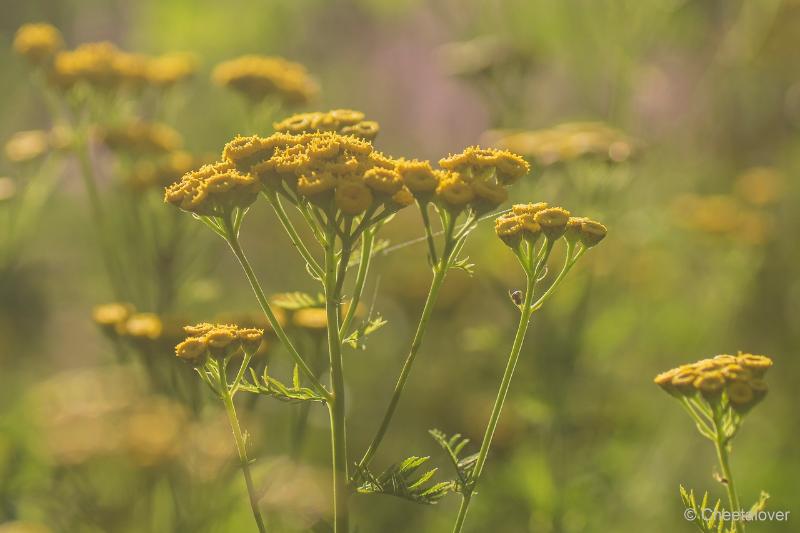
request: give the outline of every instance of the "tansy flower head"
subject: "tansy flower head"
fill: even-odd
[[[772,361],[764,356],[753,356],[749,354],[740,354],[739,356],[721,355],[672,369],[655,377],[655,383],[671,394],[678,396],[692,396],[698,391],[708,402],[720,402],[723,407],[729,406],[740,414],[744,414],[764,397],[767,391],[766,383],[762,380],[749,368],[741,363],[752,360],[757,361],[761,368],[771,366]]]
[[[186,174],[177,182],[167,187],[165,194],[165,201],[185,210],[199,215],[210,216],[227,216],[235,208],[243,209],[249,207],[256,199],[261,187],[259,182],[251,175],[241,173],[233,168],[230,163],[224,162],[203,166],[198,170]]]
[[[253,101],[260,101],[269,96],[275,96],[287,104],[305,104],[319,91],[316,83],[311,79],[303,65],[291,62],[279,57],[252,55],[246,55],[218,64],[212,74],[214,81],[220,85],[228,87],[241,93]]]
[[[593,247],[605,238],[608,229],[602,224],[584,217],[569,217],[565,232],[565,236],[567,240],[573,243],[579,241],[587,248]]]
[[[473,180],[470,185],[475,195],[474,207],[477,213],[481,214],[493,210],[507,200],[508,194],[505,188],[499,184],[488,181],[480,180]]]
[[[44,23],[23,24],[17,31],[13,43],[13,48],[15,52],[24,57],[33,64],[40,65],[49,61],[57,51],[63,47],[63,38],[59,30],[50,24]]]
[[[368,187],[361,183],[354,181],[345,181],[337,186],[335,192],[335,203],[337,208],[347,215],[354,216],[365,212],[373,202],[373,196]]]
[[[402,159],[397,162],[397,171],[406,187],[409,189],[414,196],[419,197],[429,198],[431,193],[435,190],[439,182],[439,174],[432,169],[429,161],[409,160]]]
[[[296,114],[274,124],[275,131],[294,134],[327,131],[339,133],[345,135],[351,135],[365,139],[371,140],[375,138],[380,130],[377,122],[364,120],[363,112],[347,109],[336,109],[326,112],[315,112]]]
[[[238,330],[237,334],[244,351],[249,354],[255,354],[259,349],[263,341],[264,331],[263,329],[251,328],[242,328]]]
[[[203,336],[209,349],[210,354],[216,358],[225,358],[234,354],[241,346],[241,341],[238,335],[238,329],[236,326],[222,325],[217,325],[209,331]]]
[[[548,207],[537,212],[534,216],[534,221],[540,225],[545,236],[554,241],[559,238],[565,233],[566,227],[570,214],[566,209],[559,207]]]
[[[456,212],[463,210],[474,198],[475,194],[469,183],[463,179],[462,175],[456,172],[440,172],[438,185],[435,191],[436,197],[444,206]]]
[[[499,216],[495,221],[495,231],[498,237],[507,245],[512,248],[517,248],[521,241],[523,233],[523,227],[518,217],[511,214]]]
[[[205,337],[190,337],[179,343],[175,348],[176,356],[180,359],[196,366],[202,365],[208,354],[208,345]]]
[[[772,360],[766,356],[740,353],[736,358],[738,364],[747,369],[757,377],[762,377],[773,364]]]
[[[489,148],[481,148],[477,146],[467,147],[463,152],[441,159],[439,163],[442,168],[478,177],[488,176],[493,173],[499,183],[505,185],[515,182],[530,171],[530,165],[520,156],[508,151]]]

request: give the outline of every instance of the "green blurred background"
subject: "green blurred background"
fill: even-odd
[[[535,317],[479,492],[467,523],[468,531],[528,532],[687,531],[677,484],[725,496],[713,478],[715,455],[674,401],[651,383],[656,372],[703,357],[742,350],[774,357],[769,396],[748,418],[734,445],[732,465],[743,500],[753,503],[762,489],[772,494],[768,508],[798,512],[800,416],[795,395],[800,366],[796,353],[800,336],[800,187],[800,3],[796,0],[542,0],[362,1],[33,0],[3,3],[0,30],[0,137],[52,125],[26,64],[10,50],[15,30],[25,22],[48,21],[63,31],[68,46],[109,39],[125,50],[152,54],[187,50],[198,57],[199,72],[170,102],[170,122],[193,154],[216,154],[235,133],[254,133],[244,100],[209,81],[217,62],[246,53],[277,55],[305,64],[322,88],[318,100],[303,109],[355,108],[382,124],[376,145],[387,153],[434,159],[495,137],[491,130],[539,130],[573,122],[562,144],[531,159],[535,171],[511,190],[512,201],[547,201],[608,223],[610,236],[577,266],[569,283]],[[216,404],[204,389],[201,407],[188,408],[146,390],[134,365],[117,362],[112,347],[91,322],[92,307],[111,300],[75,163],[67,157],[57,166],[58,184],[24,246],[2,270],[0,282],[0,519],[0,531],[246,531],[252,528],[243,486],[232,464],[233,445]],[[487,221],[466,245],[477,271],[450,275],[394,424],[376,462],[383,465],[411,454],[432,456],[437,465],[447,466],[427,430],[434,427],[480,440],[517,322],[507,293],[523,284],[521,273]],[[350,444],[354,454],[367,445],[391,392],[430,280],[423,243],[377,257],[365,294],[390,324],[370,339],[368,350],[347,352]],[[321,407],[312,409],[307,445],[298,466],[289,456],[288,437],[294,408],[261,399],[243,415],[257,445],[255,466],[268,519],[286,531],[307,530],[329,512],[327,420]],[[258,310],[232,255],[210,231],[196,231],[191,244],[204,252],[173,311],[190,321]],[[242,239],[269,292],[316,290],[271,212],[258,205],[245,221]],[[458,504],[456,496],[428,508],[382,496],[353,497],[353,515],[360,532],[449,532]],[[580,140],[587,121],[606,123],[622,143],[588,155]],[[387,227],[383,236],[398,245],[423,235],[417,214],[408,209]],[[9,178],[0,206],[10,203],[34,168],[2,160],[0,174]],[[102,192],[113,187],[117,168],[98,154]],[[755,524],[754,531],[796,531],[797,516],[788,522]],[[286,354],[271,353],[277,373],[288,369]],[[317,333],[295,332],[310,347]],[[266,135],[271,120],[263,119],[254,128]],[[2,218],[0,232],[11,233],[12,220]]]

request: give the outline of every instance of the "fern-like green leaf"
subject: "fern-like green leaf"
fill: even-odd
[[[359,349],[364,350],[366,347],[364,341],[367,336],[375,332],[388,323],[388,322],[379,315],[374,318],[365,321],[355,330],[343,340],[344,344],[348,345],[354,349]]]
[[[477,461],[478,453],[465,456],[461,455],[464,449],[471,440],[467,438],[463,438],[461,434],[457,433],[449,437],[443,432],[437,429],[432,429],[428,432],[446,453],[452,465],[457,476],[456,491],[464,493],[466,488],[472,483],[472,475]]]
[[[386,494],[422,504],[434,505],[443,497],[455,489],[455,481],[445,481],[432,484],[428,484],[437,472],[435,468],[419,473],[420,468],[428,461],[429,457],[412,456],[399,463],[395,463],[383,472],[376,475],[367,468],[356,467],[356,474],[353,481],[356,485],[357,492],[364,494]]]
[[[300,380],[299,367],[295,365],[292,378],[292,385],[288,386],[277,379],[269,375],[268,368],[265,368],[262,375],[258,376],[252,368],[250,370],[251,378],[250,382],[244,378],[239,388],[245,391],[271,397],[287,403],[294,403],[308,401],[325,402],[325,398],[317,394],[314,390],[302,386]]]

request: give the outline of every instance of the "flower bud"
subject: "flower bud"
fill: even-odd
[[[230,357],[240,349],[241,343],[237,335],[236,328],[227,326],[218,326],[205,334],[205,339],[209,349],[211,356],[217,359],[224,359]]]
[[[241,342],[242,348],[247,354],[251,355],[257,352],[261,345],[263,340],[264,330],[253,328],[246,328],[238,330],[238,337]]]

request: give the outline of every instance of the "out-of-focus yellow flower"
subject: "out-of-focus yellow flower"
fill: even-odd
[[[164,325],[161,319],[157,314],[151,313],[134,313],[125,321],[121,331],[124,335],[134,339],[149,340],[158,340],[164,330]]]
[[[223,86],[228,87],[243,94],[253,101],[260,101],[269,96],[274,96],[289,104],[304,104],[311,100],[318,92],[318,87],[303,65],[288,61],[280,57],[253,55],[247,55],[218,64],[211,75],[215,82]]]
[[[119,127],[105,129],[100,132],[103,141],[110,149],[137,154],[162,154],[178,150],[182,144],[182,139],[179,133],[165,124],[154,122],[135,121]]]
[[[9,200],[15,196],[17,192],[17,187],[15,182],[12,178],[3,176],[4,177],[0,177],[0,202],[4,201]]]
[[[33,64],[39,65],[49,61],[57,51],[63,47],[63,38],[59,30],[50,24],[44,23],[34,23],[30,24],[25,24],[19,28],[15,35],[13,46],[14,51],[24,57]]]
[[[322,308],[304,308],[296,311],[292,316],[292,324],[298,327],[311,330],[324,330],[327,326],[327,317],[326,310]]]
[[[120,81],[119,72],[115,69],[115,64],[119,51],[114,44],[105,41],[103,42],[85,43],[72,50],[61,51],[55,56],[52,74],[55,82],[59,87],[68,88],[79,82],[84,82],[95,87],[106,89],[117,85]]]
[[[614,163],[620,163],[629,160],[636,152],[636,143],[620,131],[598,122],[576,122],[562,124],[548,129],[519,131],[491,131],[485,135],[486,141],[494,146],[515,152],[533,160],[541,166],[547,166],[562,162],[566,162],[585,157],[603,157]]]
[[[735,186],[735,191],[741,199],[750,204],[760,207],[775,203],[780,200],[784,190],[785,184],[785,178],[780,172],[773,168],[767,167],[758,167],[747,170],[736,179]]]
[[[92,312],[92,319],[104,332],[109,333],[117,332],[123,329],[125,324],[135,311],[134,307],[131,304],[115,302],[95,306]]]
[[[19,163],[30,161],[38,158],[47,153],[51,146],[49,133],[42,130],[28,130],[14,133],[5,144],[4,149],[5,155],[8,160],[12,162]]]
[[[147,81],[152,85],[159,88],[168,88],[191,78],[195,73],[197,69],[196,59],[192,55],[184,53],[169,53],[149,59],[147,66],[146,73]]]
[[[126,417],[123,442],[129,454],[138,465],[145,466],[154,466],[173,459],[179,455],[182,448],[182,437],[187,418],[185,410],[181,405],[163,398],[148,398],[145,402],[137,403],[132,412]]]
[[[731,195],[713,195],[701,196],[688,194],[677,197],[672,203],[672,212],[676,223],[684,228],[699,232],[717,236],[728,236],[744,243],[755,245],[761,244],[771,236],[773,229],[772,221],[768,213],[755,210],[744,205]]]

